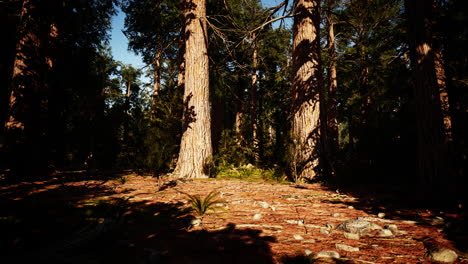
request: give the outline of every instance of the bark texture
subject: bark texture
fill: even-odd
[[[297,179],[311,179],[316,176],[319,163],[319,142],[320,98],[321,79],[320,62],[320,49],[319,26],[320,21],[319,12],[319,2],[316,0],[294,0],[295,16],[293,30],[292,68],[293,72],[292,97],[292,128],[291,135],[293,142],[292,149],[290,155],[290,160],[293,177]]]
[[[435,68],[435,60],[434,51],[432,45],[432,37],[431,26],[433,21],[432,17],[433,1],[421,0],[408,0],[405,2],[407,11],[409,30],[411,65],[414,77],[414,89],[416,108],[418,155],[418,175],[421,186],[424,190],[429,191],[440,177],[446,175],[444,160],[446,160],[443,133],[443,122],[442,118],[440,97]]]
[[[184,2],[185,26],[185,78],[184,101],[184,109],[182,127],[183,131],[178,161],[175,173],[180,177],[201,178],[209,176],[212,162],[211,125],[209,94],[209,69],[207,49],[206,12],[206,0],[187,0]]]
[[[13,173],[22,176],[38,175],[47,173],[47,155],[43,150],[46,140],[45,136],[47,121],[44,117],[45,113],[43,106],[47,104],[47,85],[45,85],[45,77],[46,73],[52,65],[52,61],[45,56],[46,41],[55,28],[39,20],[37,15],[40,11],[39,2],[24,0],[22,6],[19,25],[17,31],[17,42],[11,82],[11,92],[9,98],[9,108],[5,124],[5,135],[6,151],[9,156],[9,164]]]

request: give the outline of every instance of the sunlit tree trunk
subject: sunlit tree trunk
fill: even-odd
[[[211,125],[209,94],[209,69],[207,49],[208,40],[206,26],[206,0],[187,0],[184,2],[185,26],[185,73],[184,106],[182,125],[182,136],[179,156],[175,173],[179,177],[201,178],[209,176],[212,162]]]
[[[290,164],[293,169],[293,177],[301,179],[311,179],[317,174],[316,170],[319,164],[319,138],[320,100],[319,102],[321,83],[320,60],[320,47],[319,26],[320,22],[319,11],[319,1],[315,0],[294,0],[295,16],[293,30],[292,68],[293,72],[292,81],[292,128],[291,135],[293,142],[293,146],[290,155]]]
[[[411,66],[414,77],[414,89],[416,104],[416,110],[418,150],[418,171],[419,181],[423,189],[427,191],[433,187],[438,178],[446,174],[444,160],[446,159],[444,150],[443,121],[441,110],[441,103],[439,89],[436,75],[434,51],[432,45],[432,33],[431,31],[433,2],[426,0],[408,0],[405,2],[408,15],[408,18],[411,59]]]

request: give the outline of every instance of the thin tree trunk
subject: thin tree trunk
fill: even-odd
[[[334,29],[334,23],[332,11],[334,6],[334,0],[327,0],[327,16],[328,38],[329,67],[328,70],[329,75],[328,86],[328,91],[326,113],[326,143],[327,143],[326,147],[327,159],[330,174],[334,175],[334,160],[338,151],[339,146],[338,135],[338,124],[337,117],[338,113],[337,106],[337,88],[338,84],[337,81],[336,58],[335,38]]]
[[[236,105],[235,124],[234,126],[236,138],[236,144],[239,146],[243,146],[245,142],[243,141],[245,141],[243,133],[243,126],[245,110],[245,105],[244,98],[245,100],[244,91],[245,90],[244,86],[241,69],[238,69],[237,78],[237,96]]]
[[[440,47],[436,47],[434,50],[435,60],[435,68],[438,87],[440,98],[441,109],[443,118],[443,124],[445,139],[445,141],[449,142],[453,141],[452,132],[452,120],[450,111],[449,96],[447,91],[446,78],[443,55],[442,51]]]
[[[158,96],[161,89],[161,67],[162,51],[158,50],[156,53],[154,60],[153,66],[154,68],[154,76],[153,93],[153,97],[154,99]]]
[[[258,114],[257,110],[258,106],[257,84],[258,80],[257,70],[258,66],[258,55],[257,36],[257,32],[252,34],[253,47],[252,62],[252,66],[250,90],[250,109],[251,121],[252,139],[252,143],[254,158],[254,163],[259,163],[260,159],[259,155],[258,120],[257,116]]]
[[[294,0],[295,16],[293,30],[293,44],[292,55],[293,59],[292,66],[293,72],[292,81],[292,127],[291,136],[293,141],[293,145],[290,162],[293,169],[293,177],[296,179],[311,179],[317,175],[316,170],[319,165],[319,149],[320,143],[319,139],[320,135],[319,131],[320,107],[321,72],[320,67],[320,47],[319,26],[320,22],[319,9],[319,2],[316,0]]]
[[[431,30],[432,16],[432,1],[422,0],[405,0],[409,21],[408,20],[411,57],[411,64],[414,77],[414,88],[416,104],[416,111],[418,146],[418,173],[419,181],[423,190],[429,191],[434,187],[437,180],[442,176],[446,176],[446,171],[444,167],[445,159],[443,133],[443,122],[441,110],[441,104],[435,69],[434,54],[432,47],[432,34]]]
[[[206,27],[206,0],[185,0],[185,17],[186,21],[185,38],[185,78],[184,101],[184,110],[182,124],[183,131],[178,161],[175,173],[180,177],[201,178],[209,176],[212,163],[211,122],[209,96],[209,64],[207,50],[207,45],[208,41]]]

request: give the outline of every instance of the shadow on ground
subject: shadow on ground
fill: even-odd
[[[274,263],[269,244],[276,241],[273,237],[262,235],[262,230],[250,229],[238,229],[234,223],[216,231],[194,230],[189,228],[194,218],[181,202],[163,203],[155,201],[134,202],[130,199],[102,199],[114,193],[113,189],[101,183],[74,185],[59,184],[66,179],[57,178],[34,183],[19,183],[9,186],[3,186],[0,190],[0,234],[0,253],[3,263],[125,263],[244,263]],[[74,177],[72,181],[79,182],[79,177]]]
[[[358,198],[353,201],[342,199],[329,200],[328,203],[342,203],[377,217],[380,214],[384,214],[384,218],[394,220],[410,220],[415,221],[418,225],[433,229],[433,233],[442,232],[444,237],[452,242],[453,247],[459,251],[463,255],[468,256],[468,217],[467,210],[463,208],[458,208],[453,201],[451,203],[441,200],[437,201],[420,199],[415,192],[410,189],[406,190],[400,187],[393,187],[386,185],[369,185],[347,186],[349,187],[328,186],[328,189],[332,191],[340,190],[339,193],[346,196]],[[431,237],[424,236],[419,238],[427,248],[442,246],[441,242]]]

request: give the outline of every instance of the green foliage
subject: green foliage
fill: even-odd
[[[192,195],[182,192],[181,193],[185,195],[189,200],[190,207],[198,216],[202,216],[206,214],[206,213],[210,211],[214,212],[218,209],[222,209],[223,207],[218,205],[227,203],[224,200],[218,199],[218,197],[220,193],[216,191],[212,190],[208,195],[203,198],[199,195]]]
[[[287,177],[281,169],[277,166],[273,168],[267,169],[262,169],[247,165],[247,166],[238,167],[230,166],[217,167],[217,171],[216,178],[230,180],[234,179],[248,181],[264,181],[269,182],[284,183]]]

